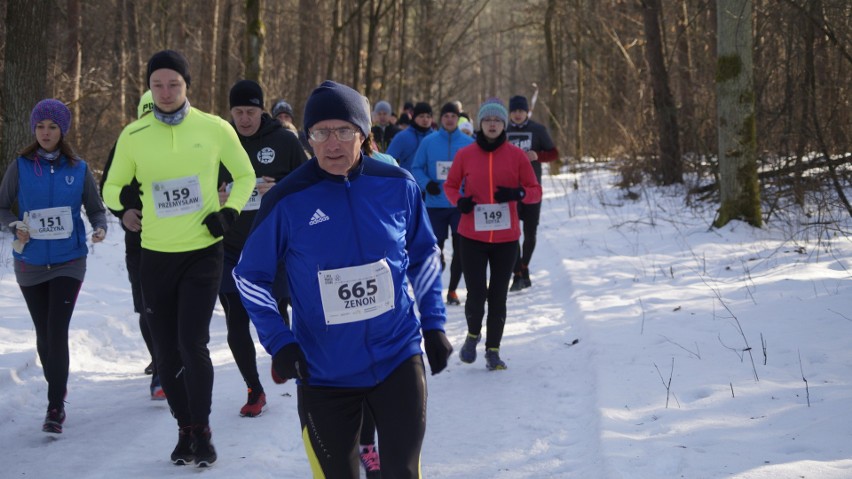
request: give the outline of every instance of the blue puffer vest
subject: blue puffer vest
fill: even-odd
[[[85,161],[77,160],[72,165],[64,155],[51,162],[37,157],[33,159],[17,157],[19,180],[18,190],[19,220],[23,218],[23,213],[41,209],[65,206],[70,206],[73,226],[71,237],[63,239],[42,240],[31,238],[21,254],[13,252],[15,258],[34,265],[45,265],[58,264],[86,256],[88,252],[85,226],[81,216],[81,210],[85,180],[87,172],[87,165]],[[31,231],[42,226],[46,226],[30,220]]]

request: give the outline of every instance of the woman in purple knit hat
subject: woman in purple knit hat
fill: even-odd
[[[62,102],[54,99],[45,99],[36,104],[30,116],[30,126],[35,138],[8,167],[0,185],[0,225],[8,225],[14,235],[13,252],[15,275],[35,326],[37,350],[48,385],[48,407],[42,430],[49,433],[61,433],[66,416],[64,406],[69,370],[68,331],[77,297],[85,275],[88,250],[85,225],[80,211],[84,208],[93,231],[91,237],[93,244],[105,239],[107,226],[104,208],[94,179],[87,163],[78,157],[65,139],[71,124],[71,113]]]

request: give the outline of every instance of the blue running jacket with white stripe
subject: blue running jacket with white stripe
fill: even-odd
[[[243,302],[257,330],[262,346],[273,356],[287,344],[297,342],[305,354],[309,367],[309,384],[316,386],[369,387],[381,382],[398,366],[413,355],[421,354],[421,330],[444,330],[446,313],[441,296],[440,258],[419,188],[409,172],[362,155],[358,165],[345,177],[324,172],[314,157],[286,177],[265,195],[239,262],[233,272]],[[327,320],[322,300],[319,272],[376,263],[382,260],[389,266],[393,289],[393,308],[369,319],[342,323]],[[278,310],[271,290],[279,259],[284,256],[292,298],[292,327],[288,328]],[[341,288],[341,297],[364,295],[362,283],[358,290]],[[415,302],[409,293],[410,282],[421,318],[414,311]]]

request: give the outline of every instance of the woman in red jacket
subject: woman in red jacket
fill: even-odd
[[[464,277],[468,290],[465,313],[469,331],[460,352],[461,361],[472,364],[476,358],[476,347],[480,339],[486,300],[488,304],[486,348],[486,367],[490,370],[506,369],[506,364],[500,359],[499,352],[506,316],[506,299],[521,231],[519,226],[517,202],[536,203],[541,201],[542,190],[526,155],[521,149],[507,142],[505,129],[508,122],[508,112],[499,99],[489,99],[481,106],[477,118],[479,129],[476,134],[476,143],[458,150],[443,188],[448,198],[462,213],[458,228]],[[490,265],[490,279],[485,276]]]

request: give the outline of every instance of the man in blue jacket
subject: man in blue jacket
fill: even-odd
[[[360,153],[365,141],[369,141],[370,119],[362,94],[346,86],[328,80],[313,91],[305,106],[304,126],[316,156],[281,181],[264,196],[240,260],[233,273],[244,304],[258,332],[261,343],[273,357],[273,366],[280,377],[297,379],[298,408],[306,451],[315,477],[359,478],[358,435],[364,403],[372,411],[379,434],[383,475],[397,478],[419,478],[420,453],[425,432],[426,390],[421,340],[425,341],[425,350],[433,375],[444,369],[452,349],[444,333],[446,314],[441,298],[440,259],[418,187],[409,173],[397,167],[380,162]],[[284,322],[272,293],[279,258],[285,259],[293,303],[291,328]],[[408,293],[410,281],[421,317],[414,314],[414,299]]]
[[[452,233],[453,256],[450,267],[450,279],[448,287],[447,304],[454,305],[460,304],[456,289],[461,278],[462,272],[457,231],[460,215],[459,210],[449,202],[443,190],[443,185],[455,155],[459,149],[474,142],[473,138],[461,132],[458,127],[460,112],[456,102],[450,102],[442,107],[440,116],[441,128],[437,133],[424,138],[416,152],[411,172],[420,187],[425,193],[425,202],[433,231],[436,235],[441,255],[442,270],[445,266],[443,247],[448,235],[448,228]]]
[[[411,171],[415,154],[422,140],[426,137],[434,132],[432,128],[432,107],[427,103],[423,102],[419,102],[414,106],[412,123],[409,127],[394,136],[385,152],[396,159],[401,167],[409,171]]]

